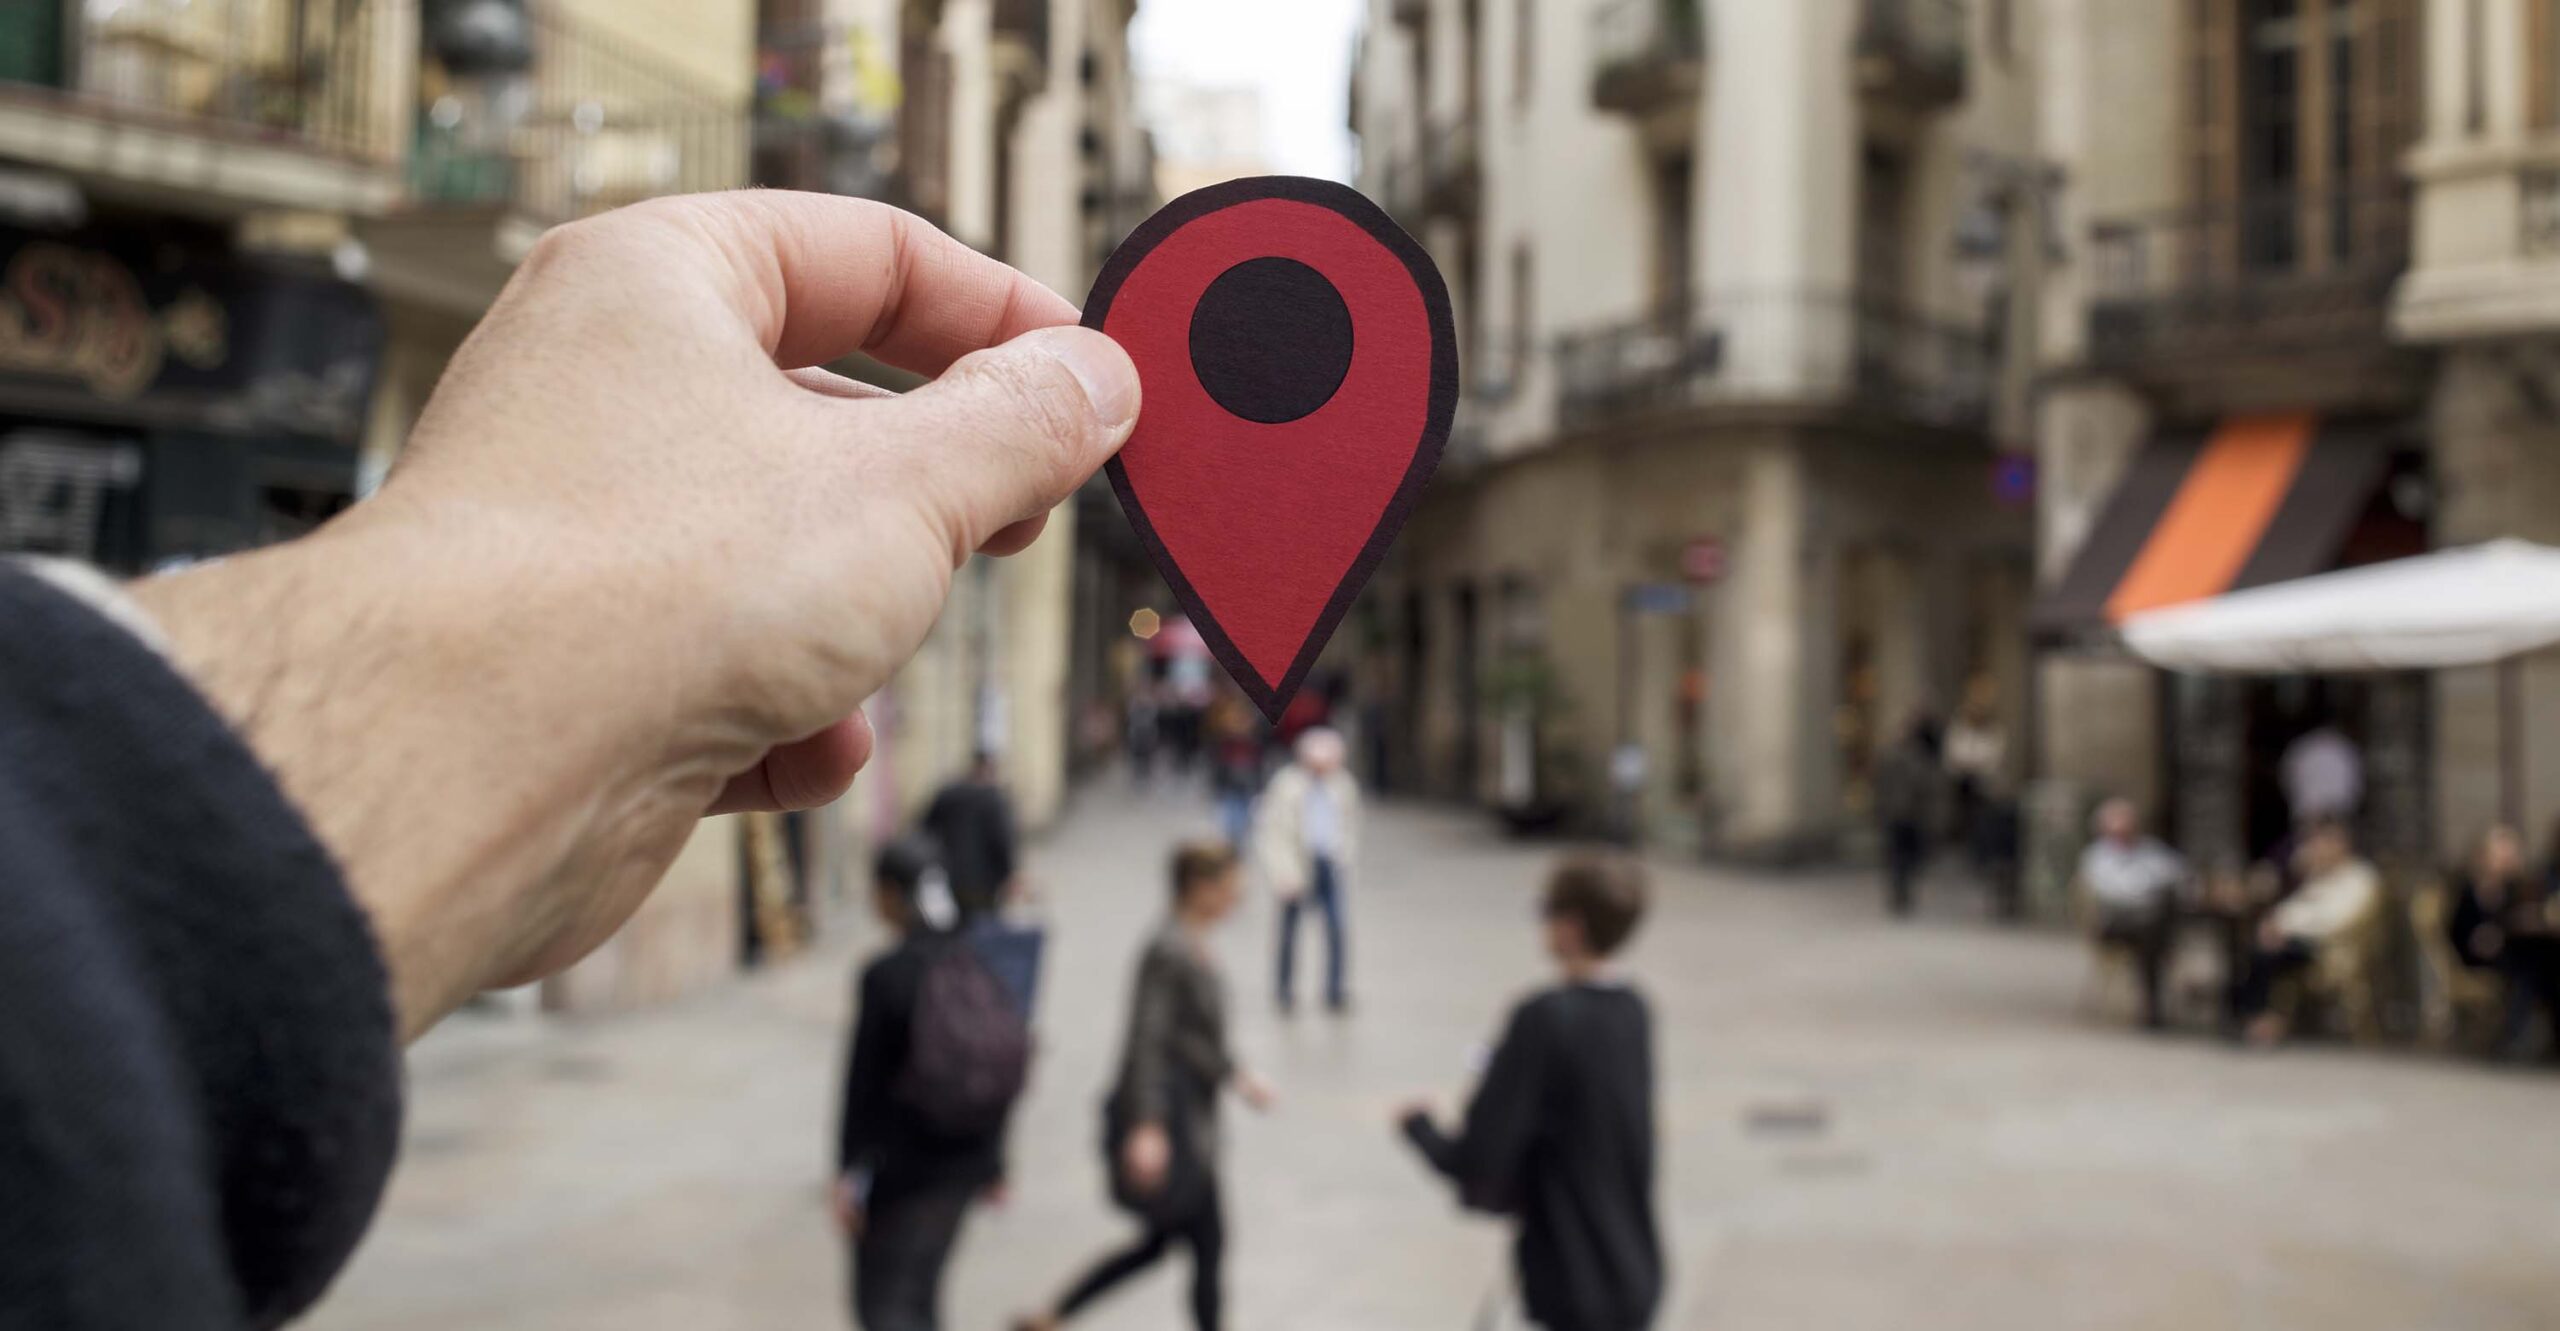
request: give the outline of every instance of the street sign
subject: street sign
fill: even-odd
[[[1720,581],[1725,574],[1727,566],[1727,554],[1724,542],[1720,537],[1707,536],[1691,540],[1684,546],[1681,557],[1682,576],[1691,584],[1706,585]]]
[[[1664,582],[1636,584],[1629,587],[1626,596],[1626,606],[1629,611],[1640,614],[1683,614],[1690,608],[1691,594],[1689,588],[1681,584]]]

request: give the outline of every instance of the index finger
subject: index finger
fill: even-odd
[[[913,373],[936,376],[960,357],[1035,329],[1075,323],[1080,313],[1072,303],[1010,266],[981,254],[913,215],[877,201],[822,194],[764,190],[692,196],[664,201],[706,228],[736,268],[739,308],[768,352],[785,370],[820,364],[860,351]]]

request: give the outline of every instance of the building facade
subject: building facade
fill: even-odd
[[[2043,173],[2034,165],[2036,32],[2028,6],[1929,0],[1375,0],[1363,29],[1352,105],[1364,187],[1425,241],[1454,290],[1466,389],[1443,473],[1343,634],[1333,662],[1362,707],[1363,742],[1389,786],[1480,800],[1525,821],[1629,822],[1680,848],[1751,857],[1825,856],[1864,838],[1874,759],[1911,721],[1980,696],[2015,730],[2023,719],[2032,506],[2025,448]]]
[[[2157,7],[2049,0],[2042,146],[2070,181],[2055,201],[2069,256],[2046,274],[2040,446],[2039,764],[2051,783],[2054,840],[2067,811],[2102,793],[2136,796],[2205,864],[2235,864],[2266,853],[2287,830],[2277,773],[2287,743],[2323,721],[2343,728],[2365,755],[2364,841],[2385,860],[2415,865],[2453,854],[2494,817],[2519,820],[2535,838],[2560,799],[2560,663],[2393,675],[2227,679],[2154,672],[2116,650],[2110,631],[2126,614],[2192,597],[2503,536],[2555,539],[2547,503],[2560,479],[2552,333],[2560,318],[2560,210],[2560,7],[2543,0],[2219,0]]]
[[[907,207],[1067,293],[1078,293],[1149,193],[1124,50],[1132,0],[360,0],[320,7],[280,0],[44,0],[0,12],[0,549],[59,552],[135,573],[298,534],[369,491],[393,460],[452,353],[543,229],[650,196],[759,184],[876,197]],[[741,956],[784,949],[859,889],[864,848],[898,826],[977,750],[1000,753],[1029,822],[1054,813],[1063,785],[1072,514],[1048,538],[1014,561],[972,561],[928,647],[872,705],[880,754],[851,799],[807,816],[708,819],[633,924],[545,993],[552,1005],[585,1008],[653,1001],[731,972]],[[913,382],[857,358],[836,368],[901,385]]]

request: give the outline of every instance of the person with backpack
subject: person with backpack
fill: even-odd
[[[1611,960],[1631,937],[1645,910],[1647,889],[1640,865],[1624,856],[1576,856],[1558,865],[1539,902],[1545,943],[1560,980],[1517,1004],[1456,1132],[1442,1128],[1427,1100],[1415,1100],[1397,1116],[1400,1131],[1435,1171],[1451,1180],[1466,1208],[1518,1218],[1514,1253],[1520,1297],[1531,1322],[1547,1331],[1642,1331],[1656,1316],[1665,1280],[1655,1207],[1656,1157],[1651,1016],[1644,997],[1616,973]]]
[[[867,1331],[936,1331],[942,1276],[971,1204],[1000,1190],[1004,1176],[1003,1139],[1007,1119],[1027,1080],[1030,1040],[1024,1006],[964,936],[951,932],[958,914],[946,872],[929,843],[907,838],[882,849],[875,866],[874,906],[899,941],[863,969],[843,1095],[834,1210],[852,1246],[851,1297],[856,1322]]]
[[[1202,842],[1178,847],[1172,861],[1172,916],[1149,943],[1140,961],[1119,1072],[1103,1113],[1103,1148],[1114,1201],[1141,1221],[1145,1231],[1135,1243],[1097,1262],[1047,1311],[1016,1320],[1017,1331],[1051,1331],[1118,1286],[1157,1263],[1177,1241],[1190,1250],[1193,1264],[1190,1307],[1198,1331],[1216,1331],[1221,1324],[1224,1227],[1218,1164],[1218,1108],[1221,1091],[1230,1088],[1257,1110],[1268,1109],[1275,1095],[1269,1085],[1237,1064],[1228,1046],[1226,985],[1207,945],[1212,930],[1232,913],[1240,897],[1238,856],[1227,844]]]

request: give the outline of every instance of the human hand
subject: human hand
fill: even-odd
[[[2259,942],[2262,948],[2273,950],[2281,947],[2287,941],[2283,931],[2273,919],[2260,921],[2257,932]]]
[[[985,1186],[980,1195],[980,1200],[989,1207],[1000,1209],[1008,1205],[1012,1195],[1008,1179],[1000,1177]]]
[[[863,1229],[865,1214],[856,1186],[850,1177],[842,1177],[835,1181],[830,1191],[830,1207],[837,1227],[848,1238],[859,1238]]]
[[[1169,1170],[1171,1149],[1169,1135],[1162,1124],[1146,1123],[1133,1128],[1123,1142],[1123,1168],[1133,1189],[1141,1194],[1152,1193],[1162,1186]]]
[[[1392,1123],[1400,1128],[1415,1118],[1431,1119],[1435,1112],[1435,1101],[1427,1095],[1417,1095],[1408,1098],[1398,1104],[1393,1113]]]
[[[1254,1072],[1248,1071],[1238,1071],[1234,1078],[1234,1087],[1238,1095],[1250,1107],[1259,1112],[1269,1112],[1277,1103],[1277,1090],[1272,1084]]]
[[[447,370],[382,491],[306,539],[137,585],[182,668],[243,733],[339,861],[383,944],[405,1030],[413,1035],[479,990],[553,974],[598,945],[639,905],[704,813],[816,806],[843,792],[871,746],[857,707],[919,646],[969,552],[1011,553],[1126,438],[1139,406],[1135,369],[1108,338],[1076,327],[1069,302],[892,208],[854,199],[764,191],[657,200],[547,232]],[[894,397],[810,367],[859,350],[939,380]]]

